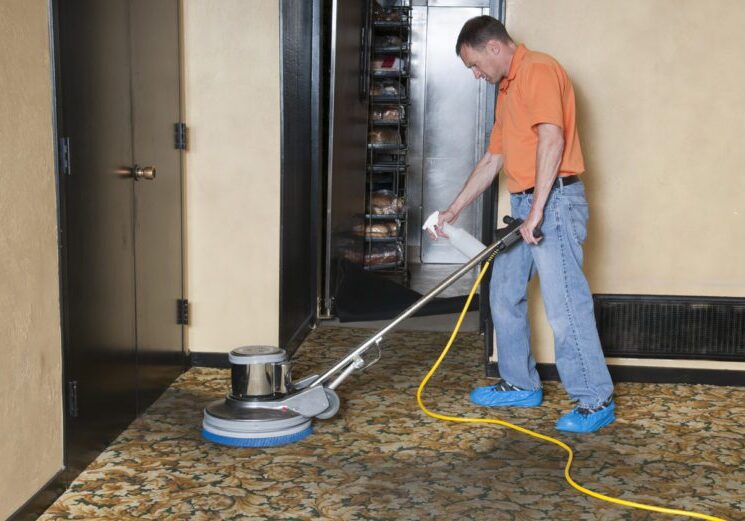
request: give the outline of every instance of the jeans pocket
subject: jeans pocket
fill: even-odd
[[[565,219],[568,230],[577,244],[582,245],[587,237],[587,223],[589,216],[589,207],[584,197],[566,197],[563,206],[565,210]]]

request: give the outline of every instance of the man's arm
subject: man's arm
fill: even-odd
[[[461,191],[446,210],[440,213],[437,228],[438,235],[445,237],[448,236],[442,232],[441,227],[446,223],[452,223],[456,221],[461,211],[469,205],[489,187],[501,169],[504,161],[502,154],[492,154],[487,152],[478,162],[469,176]]]
[[[541,224],[545,205],[554,182],[558,174],[564,148],[563,128],[552,124],[545,123],[537,125],[538,139],[536,158],[536,181],[531,209],[528,216],[520,229],[523,239],[530,244],[538,244],[539,240],[533,236],[534,230]]]

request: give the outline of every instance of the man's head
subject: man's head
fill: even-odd
[[[466,22],[461,30],[456,43],[456,53],[473,73],[477,80],[483,78],[490,83],[496,84],[507,74],[515,48],[515,44],[500,21],[490,16],[480,16],[471,19]]]

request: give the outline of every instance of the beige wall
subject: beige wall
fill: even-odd
[[[227,351],[239,345],[258,343],[278,344],[280,159],[279,52],[279,9],[277,0],[184,0],[184,112],[190,135],[189,149],[185,156],[187,293],[191,306],[191,324],[188,330],[188,346],[193,351]]]
[[[24,503],[62,468],[61,351],[58,279],[57,230],[52,125],[51,87],[47,0],[3,0],[0,4],[0,332],[2,361],[0,368],[0,519],[4,519]]]
[[[279,2],[260,0],[184,0],[184,113],[191,132],[190,149],[186,156],[186,182],[187,292],[193,305],[189,344],[194,351],[223,351],[244,343],[276,343],[278,331],[279,194],[280,141],[279,118]],[[0,253],[0,338],[4,339],[0,369],[0,520],[14,512],[62,468],[62,381],[56,210],[47,0],[5,0],[0,5]]]
[[[574,81],[580,117],[579,129],[587,166],[585,181],[591,210],[589,237],[586,247],[586,270],[593,293],[735,296],[745,296],[745,176],[741,174],[745,158],[741,132],[745,100],[745,1],[723,0],[703,4],[696,0],[561,0],[507,0],[505,24],[515,40],[555,56],[565,67]],[[539,361],[553,362],[552,339],[540,302],[532,303],[536,354]],[[717,367],[742,368],[744,364],[713,364]],[[712,367],[710,363],[688,363],[680,365]],[[502,195],[500,206],[505,209],[508,200]]]

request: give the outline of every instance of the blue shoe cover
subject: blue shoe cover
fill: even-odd
[[[503,390],[500,385],[489,386],[476,388],[470,394],[470,398],[473,403],[480,406],[497,407],[535,407],[541,404],[543,396],[542,390]]]
[[[612,400],[607,406],[595,412],[587,413],[583,413],[579,407],[561,417],[556,423],[557,430],[579,433],[589,433],[594,432],[605,426],[609,425],[615,421],[615,404]]]

